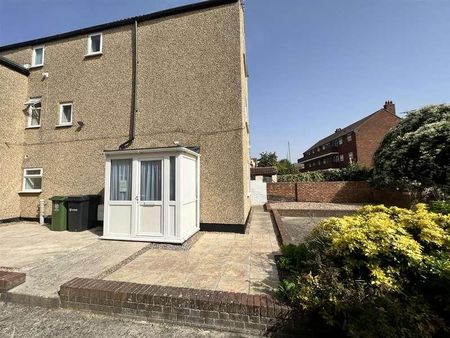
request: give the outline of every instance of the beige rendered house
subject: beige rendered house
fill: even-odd
[[[239,0],[212,0],[47,37],[0,47],[0,196],[0,220],[38,217],[40,200],[46,200],[45,215],[51,215],[50,196],[95,194],[103,197],[105,238],[183,242],[200,228],[243,232],[250,209],[249,186],[249,136],[243,7]]]

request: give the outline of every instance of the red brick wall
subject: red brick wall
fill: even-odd
[[[287,183],[267,183],[267,196],[269,202],[284,201],[312,202],[333,203],[377,203],[384,204],[389,206],[410,207],[412,203],[411,196],[407,193],[389,190],[379,190],[372,187],[367,182],[357,181],[339,181],[337,182],[309,182]]]
[[[267,190],[268,200],[271,201],[296,201],[296,183],[267,183]]]
[[[358,163],[364,166],[371,167],[373,166],[373,157],[385,135],[388,131],[399,123],[400,119],[395,115],[383,110],[374,115],[356,130],[356,137],[357,149],[356,154]]]
[[[340,181],[342,182],[301,182],[297,183],[297,200],[300,202],[315,202],[338,203],[359,203],[372,201],[372,189],[367,182]]]

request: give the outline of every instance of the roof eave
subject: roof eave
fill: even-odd
[[[12,70],[27,76],[30,74],[29,70],[24,67],[23,66],[12,61],[2,56],[0,56],[0,64]]]
[[[148,21],[162,18],[191,12],[215,7],[227,4],[235,3],[240,0],[208,0],[164,10],[139,16],[132,17],[103,24],[88,27],[67,32],[40,38],[25,41],[2,46],[0,46],[0,52],[28,46],[31,46],[41,44],[52,41],[71,37],[75,36],[118,27],[132,24],[136,21],[139,22]]]

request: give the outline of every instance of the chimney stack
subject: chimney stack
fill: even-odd
[[[386,110],[394,115],[396,114],[395,105],[392,101],[386,101],[383,107]]]
[[[335,133],[339,132],[343,129],[341,128],[337,128],[335,131]]]

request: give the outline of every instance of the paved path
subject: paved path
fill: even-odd
[[[11,224],[0,228],[0,267],[8,267],[26,273],[26,282],[8,292],[7,299],[18,302],[50,306],[58,306],[58,292],[60,285],[76,277],[101,278],[132,282],[229,291],[259,293],[271,292],[279,284],[274,258],[279,248],[269,213],[264,212],[262,207],[255,207],[248,234],[220,233],[202,233],[198,241],[188,250],[170,250],[152,247],[143,242],[107,241],[99,239],[99,229],[77,233],[51,231],[46,227],[30,222]]]
[[[235,334],[227,332],[211,330],[207,330],[184,326],[179,326],[171,324],[142,322],[107,316],[97,315],[85,312],[81,312],[59,309],[47,309],[35,307],[29,307],[12,304],[7,304],[0,302],[0,337],[10,338],[41,337],[103,337],[107,338],[126,337],[209,337],[219,338],[234,337],[252,337],[249,335]]]
[[[109,280],[125,281],[161,285],[241,292],[258,293],[270,293],[278,284],[278,276],[274,256],[278,252],[279,248],[270,215],[260,206],[254,206],[252,220],[247,234],[221,233],[205,232],[189,251],[149,250],[112,274],[105,278]]]

